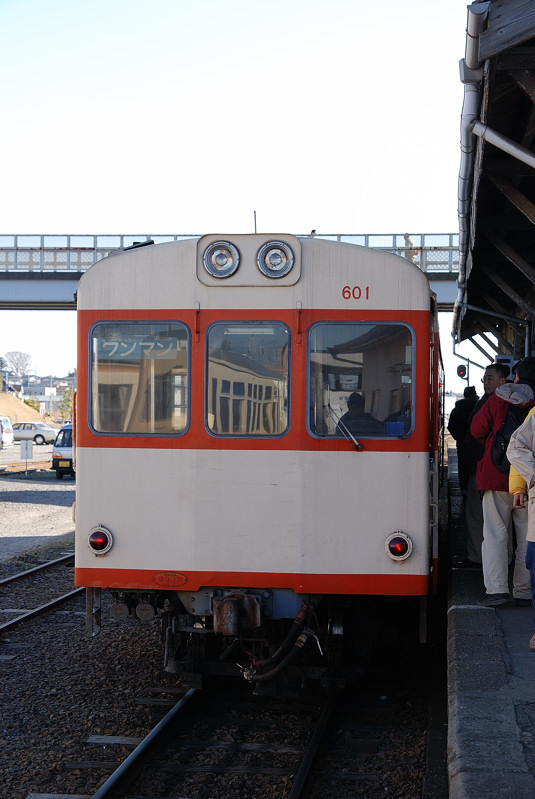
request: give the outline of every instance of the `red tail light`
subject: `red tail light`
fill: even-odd
[[[95,554],[102,555],[109,551],[113,543],[113,538],[111,532],[104,527],[99,525],[91,531],[88,537],[88,543],[89,547]]]
[[[398,561],[404,560],[410,556],[412,552],[412,542],[408,535],[400,531],[397,531],[388,538],[385,543],[385,550],[392,559]]]

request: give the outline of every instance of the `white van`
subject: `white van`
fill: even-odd
[[[56,470],[56,479],[63,479],[64,474],[75,476],[73,464],[73,451],[72,428],[72,422],[61,428],[54,442],[52,454],[52,470]]]
[[[7,417],[0,417],[0,448],[13,446],[14,435],[12,425],[10,419]]]

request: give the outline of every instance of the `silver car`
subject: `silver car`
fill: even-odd
[[[36,444],[41,445],[45,443],[53,443],[57,434],[57,430],[44,423],[36,422],[18,422],[13,424],[14,441],[29,440],[33,440]]]

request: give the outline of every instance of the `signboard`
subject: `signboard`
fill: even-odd
[[[156,339],[158,340],[135,337],[119,339],[98,339],[98,359],[104,361],[138,361],[150,359],[176,359],[179,344],[176,338]]]
[[[20,445],[20,454],[21,460],[32,460],[33,448],[33,440],[21,440]]]

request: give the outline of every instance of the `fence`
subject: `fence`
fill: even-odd
[[[191,235],[102,235],[0,235],[0,272],[83,272],[96,261],[116,250],[150,239],[158,243],[198,237]],[[456,277],[458,270],[458,234],[410,234],[360,234],[318,234],[317,238],[339,241],[394,252],[411,260],[426,273],[447,274]]]

